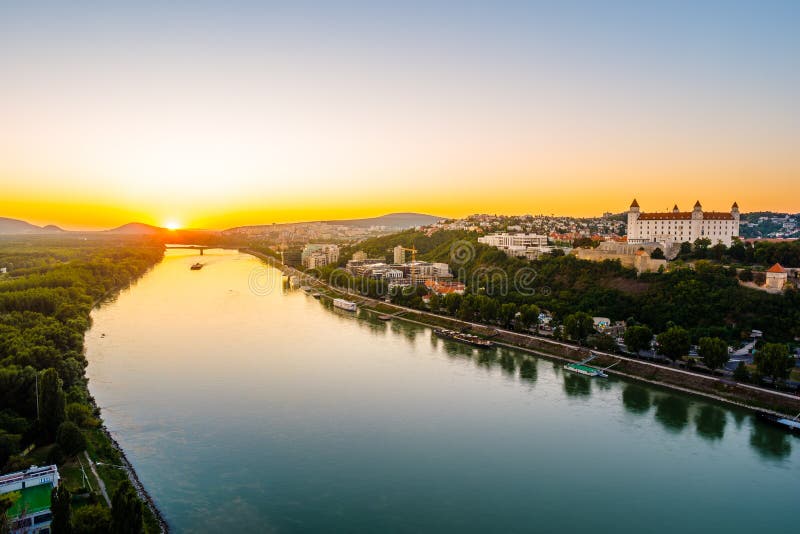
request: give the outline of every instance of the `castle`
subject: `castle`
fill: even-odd
[[[730,213],[724,212],[704,212],[698,200],[691,212],[681,212],[676,204],[671,212],[641,213],[639,203],[634,199],[627,214],[627,240],[629,244],[660,243],[669,249],[672,244],[687,242],[692,243],[698,239],[709,239],[712,245],[721,243],[730,248],[733,238],[739,235],[740,212],[737,203],[733,203]]]

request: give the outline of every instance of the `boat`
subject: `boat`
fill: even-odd
[[[320,299],[321,298],[321,294],[318,292],[314,292],[313,294],[312,292],[312,297],[316,299]]]
[[[800,434],[800,422],[798,418],[800,414],[796,418],[792,419],[768,412],[758,411],[755,416],[760,420],[775,426],[783,428],[783,429],[796,434]]]
[[[579,363],[567,363],[562,367],[566,370],[570,371],[587,376],[596,377],[607,378],[608,376],[603,370],[590,366]]]
[[[334,307],[348,311],[356,311],[357,307],[356,303],[342,299],[338,298],[333,300],[333,305]]]
[[[189,268],[192,270],[199,270],[203,268],[203,264],[198,262],[199,263],[195,263]]]
[[[567,363],[562,367],[566,370],[587,376],[593,377],[608,378],[608,375],[604,372],[622,361],[620,360],[605,368],[601,369],[587,365],[591,361],[598,357],[600,355],[589,351],[589,356],[580,362],[571,362]]]
[[[381,314],[382,315],[378,315],[378,319],[382,321],[388,321],[392,319],[391,315]]]
[[[452,339],[458,341],[477,347],[484,348],[488,348],[493,346],[492,342],[471,334],[466,333],[453,330],[443,329],[434,329],[434,334],[438,337],[446,339]]]

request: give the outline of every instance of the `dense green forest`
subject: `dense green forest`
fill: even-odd
[[[83,349],[84,333],[90,325],[90,311],[96,303],[130,284],[163,258],[163,245],[140,238],[101,237],[89,238],[6,237],[0,240],[0,267],[5,267],[8,273],[0,274],[0,469],[4,472],[23,469],[35,462],[44,460],[61,464],[87,448],[87,442],[99,447],[109,447],[98,430],[99,412],[91,400],[84,371],[87,365]],[[46,458],[39,458],[36,450],[48,450]],[[35,448],[33,453],[25,454],[31,447]]]

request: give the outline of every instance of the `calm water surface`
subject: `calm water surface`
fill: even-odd
[[[223,251],[207,251],[201,272],[188,269],[199,257],[188,251],[169,251],[164,261],[129,290],[93,313],[94,325],[87,336],[90,384],[105,419],[176,532],[366,532],[726,532],[796,532],[800,476],[800,440],[758,423],[747,412],[619,379],[595,380],[562,372],[558,364],[506,349],[480,350],[435,338],[428,328],[395,321],[382,323],[364,311],[358,317],[335,310],[299,291],[283,291],[279,273],[246,255]]]

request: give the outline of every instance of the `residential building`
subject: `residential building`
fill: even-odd
[[[315,268],[338,262],[339,258],[339,247],[334,244],[306,244],[301,254],[301,264],[307,268]]]
[[[52,518],[51,509],[51,497],[52,489],[58,486],[60,478],[56,464],[43,467],[32,466],[28,469],[0,476],[0,495],[7,494],[13,492],[18,495],[7,512],[7,516],[10,527],[10,534],[49,534]]]

